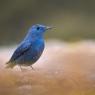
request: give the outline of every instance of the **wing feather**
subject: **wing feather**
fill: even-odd
[[[9,62],[7,63],[13,62],[21,56],[30,49],[31,45],[31,43],[29,42],[24,42],[22,43],[21,43],[19,47],[16,49],[11,58]]]

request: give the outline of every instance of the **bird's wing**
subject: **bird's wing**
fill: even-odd
[[[10,60],[8,63],[11,62],[13,62],[21,56],[30,49],[31,45],[31,43],[29,42],[23,42],[15,51]]]

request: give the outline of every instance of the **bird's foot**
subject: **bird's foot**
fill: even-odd
[[[21,65],[20,67],[21,72],[22,71],[26,71],[26,69],[24,67],[23,69]]]
[[[21,64],[20,66],[19,66],[21,71],[26,71],[28,69],[22,68]],[[31,66],[33,65],[30,66],[32,70],[36,70]]]

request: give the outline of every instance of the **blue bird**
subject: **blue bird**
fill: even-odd
[[[32,28],[31,26],[26,36],[23,41],[22,41],[18,47],[14,52],[11,58],[7,63],[7,68],[12,68],[17,65],[21,66],[19,67],[24,66],[29,66],[33,67],[32,66],[40,57],[44,49],[44,34],[46,30],[50,29],[52,28],[44,25],[36,24],[37,25],[33,25]]]

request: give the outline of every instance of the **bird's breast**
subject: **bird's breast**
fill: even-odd
[[[44,49],[44,41],[42,40],[38,40],[34,42],[31,48],[33,49],[33,53],[35,54],[33,54],[35,59],[38,59],[41,55]]]
[[[38,40],[34,43],[34,47],[33,47],[36,52],[39,53],[43,52],[44,48],[44,41],[42,40]]]

